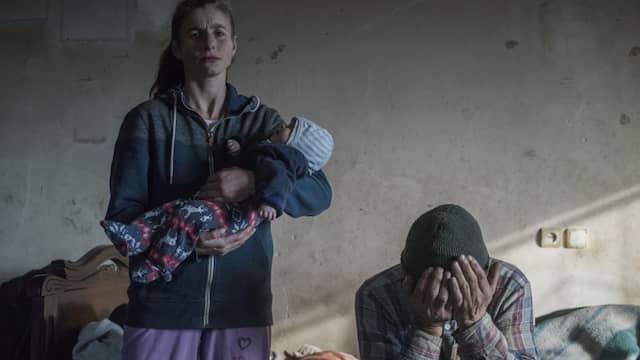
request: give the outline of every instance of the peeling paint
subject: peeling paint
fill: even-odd
[[[66,226],[70,228],[75,232],[81,234],[86,234],[90,233],[93,227],[92,224],[87,223],[81,224],[77,222],[74,218],[67,216],[66,215],[63,219]]]
[[[17,231],[16,238],[20,238],[22,236],[21,233],[25,228],[25,221],[32,218],[28,215],[31,213],[31,195],[32,192],[33,162],[29,161],[27,165],[27,169],[25,179],[24,200],[20,217]]]
[[[107,200],[104,198],[100,198],[100,200],[98,202],[98,208],[100,209],[104,209],[106,208]]]
[[[285,44],[281,44],[271,53],[270,58],[275,61],[286,48],[286,46]]]
[[[470,120],[474,119],[475,116],[479,108],[478,106],[475,106],[471,107],[465,107],[461,109],[461,113],[463,117],[466,121],[470,121]]]
[[[415,0],[411,1],[408,1],[403,4],[399,5],[388,11],[378,17],[371,20],[363,24],[356,29],[355,29],[354,33],[359,33],[370,30],[374,25],[385,22],[401,13],[401,12],[422,4],[426,1],[424,0]]]
[[[631,117],[628,115],[624,113],[621,113],[619,121],[620,125],[625,126],[631,123]]]
[[[101,144],[105,142],[106,141],[106,137],[102,136],[103,137],[95,138],[83,138],[75,137],[73,138],[73,142],[79,144]]]
[[[520,43],[519,41],[513,40],[507,40],[505,43],[505,48],[509,50],[513,49],[519,45]]]
[[[3,202],[8,205],[10,205],[14,203],[15,201],[14,195],[10,194],[3,197]]]
[[[64,220],[66,225],[71,227],[75,230],[78,230],[78,226],[77,225],[73,219],[69,217],[64,217]]]
[[[77,233],[82,234],[86,234],[90,233],[94,226],[93,221],[86,217],[86,211],[89,203],[85,200],[70,199],[66,201],[66,208],[65,213],[62,219],[65,226]]]
[[[95,138],[86,138],[80,137],[77,133],[77,128],[75,128],[74,127],[72,139],[73,137],[73,142],[79,144],[101,144],[106,142],[106,136],[102,136]]]
[[[562,78],[559,84],[562,88],[569,89],[574,87],[574,78],[571,76],[566,76]]]

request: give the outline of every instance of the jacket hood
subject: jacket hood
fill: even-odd
[[[255,110],[260,105],[260,101],[258,97],[254,96],[249,97],[239,94],[236,88],[227,82],[226,87],[225,105],[224,103],[223,108],[229,110],[225,113],[232,115],[236,115],[242,112],[247,108]],[[165,102],[170,106],[173,106],[174,99],[174,95],[177,95],[179,99],[181,99],[182,106],[187,109],[186,97],[181,88],[174,88],[155,96]]]

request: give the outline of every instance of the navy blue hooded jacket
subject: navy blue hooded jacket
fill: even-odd
[[[111,169],[110,188],[112,194],[105,219],[128,223],[139,215],[168,201],[190,197],[203,186],[209,175],[209,144],[219,148],[220,142],[234,136],[244,136],[258,141],[285,123],[276,111],[261,104],[257,98],[242,96],[228,83],[224,111],[228,116],[217,122],[213,133],[208,133],[205,121],[187,106],[181,92],[175,91],[160,95],[135,107],[126,115],[116,142]],[[173,329],[226,328],[265,326],[272,324],[271,266],[273,253],[270,222],[262,222],[252,237],[238,249],[223,256],[200,257],[192,256],[176,269],[172,282],[132,283],[128,290],[129,299],[127,325],[144,328]],[[293,217],[317,215],[329,207],[332,195],[330,186],[322,170],[298,179],[286,201],[285,212]],[[129,259],[133,263],[144,258],[144,254]]]

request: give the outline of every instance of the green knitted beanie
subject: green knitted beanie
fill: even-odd
[[[457,205],[448,204],[439,206],[423,214],[414,222],[409,231],[404,249],[401,256],[401,263],[405,271],[416,279],[420,276],[427,267],[439,267],[448,268],[452,261],[460,255],[472,255],[482,267],[486,267],[489,261],[489,255],[484,242],[479,225],[473,216],[463,208]]]

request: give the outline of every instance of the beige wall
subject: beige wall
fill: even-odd
[[[376,1],[234,1],[239,29],[239,52],[230,78],[243,93],[256,94],[286,116],[305,115],[329,127],[336,139],[336,153],[326,170],[335,191],[332,209],[317,218],[297,220],[280,219],[274,227],[276,252],[273,274],[275,305],[274,348],[295,348],[304,342],[355,352],[353,293],[365,278],[397,262],[409,224],[426,209],[444,202],[458,202],[477,215],[493,254],[520,266],[532,282],[536,314],[582,305],[606,303],[640,303],[640,291],[635,280],[640,264],[639,214],[640,194],[640,3],[625,1]],[[108,169],[117,129],[124,113],[146,97],[161,49],[168,37],[166,24],[173,1],[117,1],[104,21],[105,10],[96,5],[73,9],[74,0],[28,1],[15,5],[0,5],[0,26],[2,81],[0,100],[0,278],[8,279],[56,258],[77,258],[94,245],[107,242],[98,225],[108,199]],[[587,226],[592,241],[588,250],[540,249],[534,239],[540,226]]]

